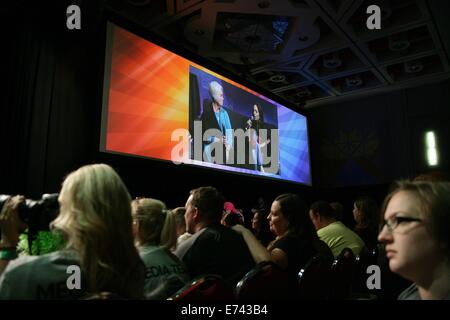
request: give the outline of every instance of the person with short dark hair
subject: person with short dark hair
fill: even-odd
[[[238,282],[254,265],[251,255],[242,237],[230,228],[221,225],[221,221],[224,203],[224,198],[216,188],[212,187],[203,187],[192,190],[186,204],[186,212],[185,216],[187,232],[193,234],[190,238],[181,243],[179,247],[175,250],[175,254],[184,262],[187,267],[191,277],[207,274],[216,274],[224,278],[230,285],[235,286]]]
[[[341,253],[344,248],[348,248],[352,250],[355,255],[359,255],[360,251],[365,245],[362,239],[358,235],[348,228],[341,222],[336,219],[334,215],[334,211],[326,201],[317,201],[310,206],[309,215],[317,231],[319,238],[325,242],[329,246],[333,253],[334,257],[336,257]]]
[[[420,181],[401,181],[396,183],[395,189],[386,196],[382,207],[385,223],[378,237],[379,241],[385,245],[386,256],[389,260],[389,267],[391,271],[415,283],[400,294],[399,299],[414,300],[434,299],[432,300],[450,299],[450,235],[449,231],[450,223],[450,183],[446,182]]]

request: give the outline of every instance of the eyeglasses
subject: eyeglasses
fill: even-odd
[[[406,223],[415,222],[421,222],[424,220],[422,219],[410,217],[406,217],[398,216],[400,217],[395,217],[389,220],[385,221],[384,226],[387,226],[389,232],[393,232],[398,226]]]

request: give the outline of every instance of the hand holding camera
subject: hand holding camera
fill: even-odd
[[[11,197],[6,200],[1,211],[0,216],[0,225],[1,233],[0,248],[8,248],[15,247],[19,241],[19,237],[20,233],[24,231],[28,226],[20,220],[18,211],[19,205],[25,201],[25,199],[23,196],[17,195],[18,196]]]
[[[44,194],[41,199],[37,200],[26,199],[22,196],[0,195],[0,221],[1,241],[0,245],[3,247],[16,245],[18,236],[20,233],[28,229],[28,234],[29,246],[31,249],[31,242],[36,236],[39,231],[46,231],[50,230],[49,223],[55,219],[59,212],[58,194]]]

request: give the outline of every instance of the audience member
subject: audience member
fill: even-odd
[[[176,230],[177,236],[177,243],[176,247],[178,247],[182,242],[186,240],[192,236],[192,234],[187,231],[186,228],[185,217],[186,209],[183,207],[179,207],[175,209],[174,209],[173,213],[175,217],[176,227],[177,225],[177,232]],[[174,248],[172,251],[176,250]]]
[[[176,229],[174,216],[168,211],[165,204],[159,200],[147,198],[142,198],[132,201],[133,229],[136,244],[140,255],[146,267],[144,291],[146,299],[166,299],[187,283],[189,276],[183,263],[173,254],[169,250],[176,248]]]
[[[334,215],[337,221],[343,221],[343,205],[339,202],[333,202],[329,204],[334,211]]]
[[[323,201],[317,201],[310,206],[309,215],[317,231],[319,238],[325,242],[330,248],[333,253],[334,257],[336,257],[341,253],[344,248],[350,248],[355,255],[359,255],[360,251],[364,247],[364,243],[358,235],[348,228],[341,222],[336,220],[333,210],[327,202]]]
[[[289,291],[292,297],[297,291],[298,273],[312,257],[319,254],[332,258],[332,253],[325,243],[320,241],[308,216],[306,205],[300,197],[294,194],[284,194],[279,196],[273,201],[268,219],[270,220],[270,229],[276,236],[275,240],[266,248],[258,241],[251,231],[241,226],[236,226],[232,228],[242,234],[249,248],[256,263],[264,261],[273,261],[279,265],[283,270],[286,270],[289,278]]]
[[[186,232],[186,227],[185,220],[184,216],[186,211],[184,207],[177,207],[171,211],[172,216],[173,215],[175,223],[176,229],[176,236],[177,238]]]
[[[67,176],[63,183],[59,197],[60,213],[51,226],[66,235],[67,245],[65,249],[41,256],[22,256],[8,263],[5,259],[13,259],[19,233],[20,223],[17,210],[18,202],[14,199],[4,205],[1,215],[0,224],[2,237],[0,245],[2,266],[8,265],[0,277],[0,299],[64,299],[81,297],[86,293],[91,294],[109,292],[125,298],[143,298],[144,266],[133,243],[130,196],[120,177],[110,166],[103,164],[95,164],[81,167]],[[74,276],[73,289],[68,288],[67,283],[70,275]],[[80,283],[77,279],[77,265],[81,271]]]
[[[244,225],[244,217],[242,213],[237,209],[235,207],[233,203],[229,202],[225,202],[224,205],[224,209],[221,221],[221,225],[222,224],[229,227],[239,224]]]
[[[366,246],[369,250],[376,248],[378,241],[377,241],[379,222],[379,210],[378,205],[375,200],[369,197],[365,196],[363,197],[359,197],[354,203],[353,216],[356,223],[354,230],[358,235],[364,242]]]
[[[436,171],[431,171],[431,172],[420,174],[421,175],[415,177],[414,180],[415,181],[431,181],[440,182],[438,181],[445,182],[450,182],[450,174],[446,173],[448,172]]]
[[[224,201],[222,196],[217,189],[210,187],[202,187],[197,189],[192,190],[185,207],[186,211],[185,218],[187,231],[193,235],[188,239],[180,244],[175,253],[186,265],[191,276],[194,277],[205,274],[216,274],[224,278],[230,285],[235,286],[238,282],[254,265],[251,255],[242,237],[229,228],[220,224],[222,216]]]
[[[243,217],[241,213],[237,214],[231,213],[227,213],[222,217],[221,224],[228,227],[231,227],[237,224],[244,225]]]
[[[399,299],[413,300],[418,299],[450,299],[450,233],[448,232],[450,224],[450,183],[446,182],[416,181],[417,182],[402,181],[397,183],[395,189],[386,197],[382,209],[384,215],[385,223],[378,237],[379,241],[385,244],[386,255],[389,260],[390,270],[415,283],[400,294]]]

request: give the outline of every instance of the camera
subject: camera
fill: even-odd
[[[28,225],[29,233],[33,234],[39,231],[46,231],[50,230],[49,224],[56,218],[59,213],[58,193],[52,194],[44,194],[40,200],[35,200],[27,199],[18,205],[18,214],[21,221]],[[2,210],[4,203],[12,196],[8,195],[0,195],[0,210]]]

